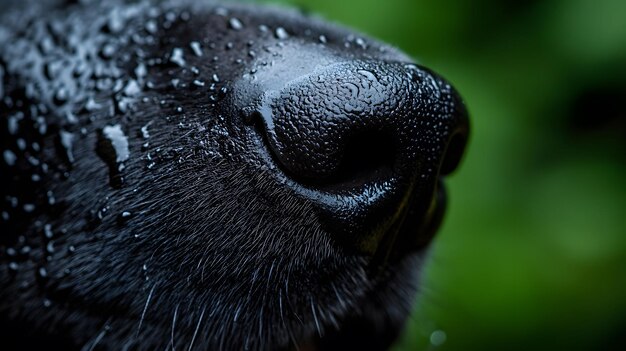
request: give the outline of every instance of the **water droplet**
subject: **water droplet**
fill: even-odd
[[[362,49],[366,49],[367,47],[365,40],[361,38],[356,38],[355,42],[357,45],[358,46],[362,48]]]
[[[68,90],[64,87],[59,87],[61,88],[57,89],[54,95],[54,99],[53,100],[56,105],[62,105],[66,103],[69,97],[69,94]]]
[[[47,243],[46,248],[46,252],[50,254],[54,253],[55,248],[54,247],[54,241],[51,241]]]
[[[26,142],[23,138],[18,138],[16,141],[17,145],[19,150],[23,151],[26,150],[27,143]]]
[[[289,36],[288,32],[282,27],[278,27],[277,29],[276,27],[275,34],[276,38],[282,40],[287,39]]]
[[[117,218],[119,224],[120,223],[124,223],[129,220],[132,216],[132,213],[129,211],[123,211],[123,212],[119,214]]]
[[[141,128],[141,135],[144,139],[148,139],[150,136],[148,129],[148,127],[152,124],[152,120],[151,122],[149,122]]]
[[[20,112],[19,114],[13,115],[8,118],[8,130],[11,135],[13,135],[17,134],[19,127],[19,120],[23,118],[23,114]]]
[[[3,155],[5,163],[9,166],[11,166],[15,165],[17,158],[17,156],[10,150],[4,150]]]
[[[374,73],[370,71],[366,70],[358,70],[357,72],[362,75],[364,76],[370,81],[374,82],[378,81],[378,80]]]
[[[187,64],[184,58],[184,54],[182,49],[180,48],[174,48],[172,52],[170,57],[170,61],[176,64],[181,67],[183,67]]]
[[[104,45],[100,51],[100,56],[104,59],[111,59],[115,53],[116,51],[116,49],[114,45],[110,43],[108,43]]]
[[[196,56],[201,57],[203,54],[202,49],[200,43],[196,41],[192,41],[190,44],[190,46],[193,52]]]
[[[136,78],[141,80],[142,79],[147,75],[147,69],[144,63],[139,63],[135,69],[134,71]]]
[[[167,22],[173,22],[175,21],[177,16],[175,12],[173,11],[169,11],[165,14],[165,18]]]
[[[204,87],[205,86],[205,82],[200,80],[195,80],[194,79],[193,84],[200,87]]]
[[[327,43],[327,39],[326,36],[322,35],[320,35],[319,38],[320,43],[325,44]]]
[[[414,71],[417,73],[419,71],[419,67],[418,69],[417,65],[410,63],[408,63],[403,65],[405,69],[409,70]]]
[[[225,97],[228,92],[228,88],[225,86],[221,88],[220,87],[219,94],[220,99],[224,97]]]
[[[56,204],[56,199],[52,191],[47,191],[46,196],[47,194],[47,201],[50,206],[52,206]]]
[[[31,250],[32,250],[31,247],[26,245],[27,246],[23,246],[20,250],[20,254],[23,256],[26,256],[30,254]]]
[[[9,265],[9,270],[13,272],[13,273],[17,272],[17,271],[19,267],[19,265],[15,262],[10,262]]]
[[[127,96],[134,96],[138,95],[141,91],[141,89],[139,85],[136,80],[130,80],[125,87],[123,91],[123,93]]]
[[[74,160],[73,150],[74,134],[63,130],[59,131],[59,138],[60,144],[64,151],[64,155],[66,159],[66,161],[70,164],[74,163],[75,159]]]
[[[216,83],[220,82],[219,76],[217,74],[213,74],[212,76],[212,80]]]
[[[146,22],[145,27],[146,31],[152,34],[154,34],[157,32],[158,28],[156,21],[152,20],[148,20],[150,21]]]
[[[44,227],[44,235],[46,239],[50,239],[53,238],[54,233],[53,233],[51,224],[46,224]]]
[[[92,112],[102,107],[101,106],[101,105],[95,102],[95,101],[91,96],[86,102],[84,108],[87,112]]]
[[[39,134],[44,135],[46,134],[47,130],[47,125],[45,119],[45,118],[40,116],[36,118],[36,125],[38,129]]]
[[[96,147],[96,152],[109,168],[109,175],[110,185],[118,189],[123,183],[123,178],[121,173],[124,169],[124,163],[129,157],[129,145],[128,138],[124,133],[120,124],[104,127],[98,134],[98,139]]]
[[[119,11],[115,11],[113,12],[112,12],[104,29],[109,32],[112,33],[116,33],[120,32],[123,28],[124,26],[124,22],[123,18],[120,14]]]
[[[108,212],[109,208],[105,205],[97,211],[95,215],[98,220],[101,221],[104,219]]]
[[[46,268],[44,267],[40,267],[37,272],[38,277],[41,279],[46,279],[48,277],[48,273]]]
[[[233,17],[229,19],[229,27],[234,30],[240,30],[244,27],[243,26],[242,22],[238,19]]]

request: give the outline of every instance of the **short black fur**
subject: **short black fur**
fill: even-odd
[[[441,206],[439,167],[451,137],[467,134],[467,119],[461,100],[445,81],[410,63],[410,59],[396,49],[322,21],[288,10],[246,5],[216,5],[211,2],[27,2],[9,7],[0,18],[0,185],[0,350],[37,348],[99,350],[205,349],[209,350],[318,348],[342,349],[347,345],[363,345],[362,349],[386,349],[397,336],[411,308],[426,245],[439,224]],[[301,161],[303,154],[290,155],[258,121],[264,105],[258,91],[311,72],[297,65],[309,59],[311,66],[346,62],[368,68],[374,62],[402,62],[415,83],[397,83],[407,89],[435,88],[439,95],[412,95],[426,116],[442,117],[421,129],[428,139],[404,160],[417,165],[391,185],[400,187],[376,206],[355,199],[355,213],[311,200],[319,192],[338,201],[350,200],[360,183],[338,185],[301,181],[288,156]],[[387,168],[406,167],[393,157]],[[316,56],[297,57],[299,52],[316,52]]]

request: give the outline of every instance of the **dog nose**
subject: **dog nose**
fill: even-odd
[[[414,216],[426,216],[433,206],[438,180],[455,169],[463,153],[468,135],[468,120],[465,108],[458,94],[446,81],[426,69],[413,64],[372,61],[350,61],[335,64],[291,81],[274,96],[266,111],[262,112],[267,142],[276,161],[286,174],[302,189],[301,193],[317,205],[318,214],[323,218],[329,230],[335,232],[337,237],[362,251],[370,253],[376,250],[385,234],[409,212]]]

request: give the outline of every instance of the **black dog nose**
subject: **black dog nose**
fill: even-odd
[[[467,136],[467,120],[465,111],[456,94],[448,84],[434,75],[411,64],[372,62],[347,62],[333,65],[316,74],[312,74],[290,83],[274,101],[270,120],[266,121],[269,143],[281,165],[295,178],[307,183],[321,186],[339,184],[349,187],[389,177],[408,179],[427,164],[432,173],[448,173],[454,169],[462,154]]]
[[[269,109],[262,114],[268,143],[277,161],[287,175],[304,188],[303,194],[319,205],[318,209],[331,231],[368,252],[375,250],[380,240],[393,225],[410,210],[424,217],[432,205],[438,178],[454,170],[463,154],[468,134],[467,113],[458,95],[448,83],[434,74],[413,64],[373,61],[350,61],[337,63],[291,81],[272,98]]]

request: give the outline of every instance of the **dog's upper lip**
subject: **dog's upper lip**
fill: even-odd
[[[432,241],[442,221],[446,209],[447,197],[443,182],[439,179],[433,193],[431,201],[426,212],[419,213],[418,199],[411,199],[411,200],[402,214],[390,227],[381,241],[378,248],[371,261],[370,265],[373,270],[377,270],[384,266],[389,262],[397,261],[414,252],[418,252],[426,248]]]
[[[415,247],[422,248],[430,244],[441,224],[447,208],[447,194],[445,186],[441,178],[440,178],[436,184],[432,199],[428,210],[424,218],[426,221],[422,222],[419,231],[419,235],[416,237],[418,240]]]

